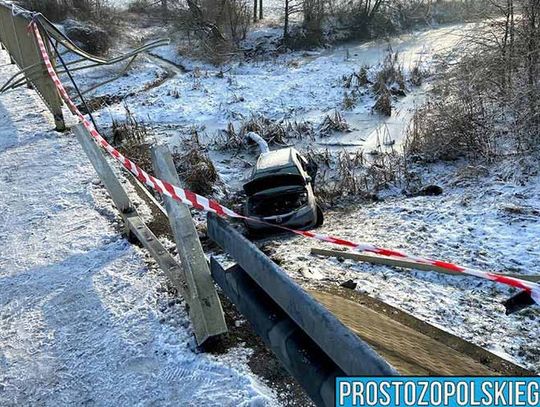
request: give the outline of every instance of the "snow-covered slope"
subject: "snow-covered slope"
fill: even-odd
[[[248,350],[237,349],[219,358],[196,352],[188,318],[181,300],[166,293],[166,280],[156,268],[146,266],[144,252],[131,245],[121,237],[114,223],[114,213],[97,183],[95,173],[71,134],[59,134],[50,130],[54,123],[33,91],[23,89],[0,96],[0,405],[246,405],[273,404],[273,395],[249,371],[246,364]],[[15,72],[3,50],[0,54],[0,83]]]
[[[540,178],[535,159],[518,162],[501,162],[488,168],[457,163],[426,166],[424,177],[444,188],[444,193],[439,196],[406,197],[397,195],[389,196],[379,202],[343,206],[326,211],[324,225],[318,232],[347,238],[357,242],[366,242],[404,251],[410,254],[445,260],[487,271],[522,274],[540,274],[538,250],[540,243]],[[305,279],[307,284],[321,283],[327,286],[352,279],[358,284],[357,290],[394,306],[412,315],[535,372],[540,373],[540,309],[537,305],[507,317],[502,303],[518,291],[477,278],[420,271],[404,271],[396,268],[346,260],[310,256],[310,247],[335,248],[325,244],[294,237],[267,244],[273,248],[275,257],[294,278]]]

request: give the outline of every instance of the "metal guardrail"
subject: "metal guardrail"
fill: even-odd
[[[366,343],[342,323],[329,311],[305,291],[251,242],[243,236],[222,218],[209,213],[208,220],[208,235],[215,242],[238,263],[238,267],[229,270],[231,275],[227,271],[223,271],[215,261],[212,264],[212,273],[218,284],[252,324],[259,335],[268,342],[276,355],[302,385],[318,405],[333,405],[334,399],[326,397],[328,382],[312,369],[298,370],[296,357],[297,351],[295,344],[291,350],[284,345],[293,334],[296,339],[300,331],[310,339],[306,344],[313,343],[319,351],[320,364],[326,365],[327,361],[331,361],[331,367],[324,370],[349,376],[385,376],[398,375],[397,371]],[[306,381],[304,375],[315,375],[313,379]],[[276,327],[281,324],[285,327],[283,331]],[[274,315],[281,315],[275,322]],[[277,335],[272,339],[272,331]]]
[[[222,309],[211,276],[252,324],[257,332],[318,406],[330,406],[334,404],[335,377],[344,375],[357,376],[381,376],[396,375],[397,371],[370,347],[290,278],[286,273],[224,220],[209,214],[208,229],[209,236],[235,259],[238,265],[226,271],[213,258],[210,272],[188,209],[171,200],[164,200],[180,257],[180,264],[173,258],[139,216],[127,194],[102,152],[82,125],[76,125],[74,129],[76,136],[103,182],[124,220],[127,230],[140,241],[155,259],[187,303],[197,342],[201,344],[210,338],[227,331]],[[10,5],[0,0],[0,42],[8,51],[12,60],[21,70],[27,84],[37,91],[53,114],[58,131],[65,128],[62,112],[62,102],[41,58],[35,38],[26,31],[33,17],[30,12],[14,13]],[[153,153],[154,165],[159,176],[173,183],[178,183],[174,168],[164,150],[156,149]],[[46,25],[39,24],[44,35],[61,43],[65,38],[52,30],[53,38]],[[70,49],[97,65],[107,62],[80,53],[77,49]],[[48,49],[52,59],[54,54]]]
[[[42,36],[48,39],[45,43],[48,50],[51,62],[55,63],[56,56],[51,46],[56,47],[60,45],[78,58],[65,63],[65,69],[56,70],[59,74],[66,73],[67,68],[71,72],[101,66],[110,66],[126,61],[126,66],[114,77],[106,80],[83,91],[84,94],[94,90],[121,77],[128,70],[139,54],[160,46],[166,45],[171,41],[165,38],[153,41],[122,55],[109,59],[101,58],[88,53],[81,49],[43,15],[34,13],[0,0],[0,43],[8,52],[12,60],[21,70],[0,87],[0,93],[9,89],[13,89],[26,84],[34,88],[44,101],[54,117],[57,131],[65,130],[62,108],[63,104],[56,87],[48,75],[35,38],[27,29],[33,18],[37,22]]]
[[[18,14],[13,12],[14,10],[10,4],[0,1],[0,42],[8,52],[12,61],[23,71],[29,67],[35,67],[31,71],[25,72],[26,83],[34,88],[41,97],[53,115],[55,121],[56,129],[60,131],[66,130],[62,111],[62,102],[55,86],[47,73],[46,67],[43,61],[35,38],[27,29],[31,21],[31,15],[28,13],[22,13]],[[51,50],[48,50],[53,61]]]
[[[211,262],[211,269],[213,278],[227,296],[242,314],[251,324],[255,331],[272,351],[289,372],[295,378],[315,404],[319,406],[333,406],[335,397],[334,389],[336,377],[345,375],[325,353],[268,295],[238,264],[226,270],[212,257]]]

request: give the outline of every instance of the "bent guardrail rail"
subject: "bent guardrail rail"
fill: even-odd
[[[55,85],[51,80],[48,74],[34,35],[28,32],[28,27],[32,20],[36,20],[43,38],[49,39],[45,43],[52,63],[54,64],[56,57],[55,53],[51,46],[53,40],[55,49],[60,45],[69,52],[80,58],[66,62],[66,67],[72,72],[99,66],[110,66],[126,61],[126,66],[114,77],[83,91],[83,94],[96,89],[119,78],[127,71],[138,55],[160,46],[169,44],[170,40],[165,38],[152,41],[137,48],[125,54],[109,59],[95,56],[81,49],[44,16],[40,14],[31,12],[15,5],[0,0],[0,43],[8,52],[12,60],[21,70],[0,87],[0,93],[28,84],[32,86],[42,98],[54,117],[57,130],[61,131],[65,130],[62,108],[63,104]],[[66,73],[66,69],[57,69],[58,74]]]

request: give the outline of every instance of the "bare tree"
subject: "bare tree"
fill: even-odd
[[[306,31],[306,36],[314,43],[320,42],[322,37],[323,27],[323,23],[325,15],[325,0],[303,0],[303,25]]]
[[[262,20],[264,15],[263,10],[263,0],[252,0],[254,1],[253,6],[253,22],[257,22],[257,20]]]
[[[283,37],[283,41],[286,45],[289,41],[289,37],[290,19],[292,15],[298,13],[302,11],[302,2],[298,0],[284,0],[284,16]]]

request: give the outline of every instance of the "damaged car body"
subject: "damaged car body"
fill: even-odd
[[[303,157],[293,148],[286,148],[261,154],[254,169],[249,181],[244,186],[247,198],[244,208],[245,216],[257,219],[267,223],[303,230],[308,230],[323,224],[323,214],[317,204],[313,189],[313,181],[316,174],[316,168]],[[261,232],[272,228],[269,225],[256,221],[246,220],[246,226],[250,232]]]

